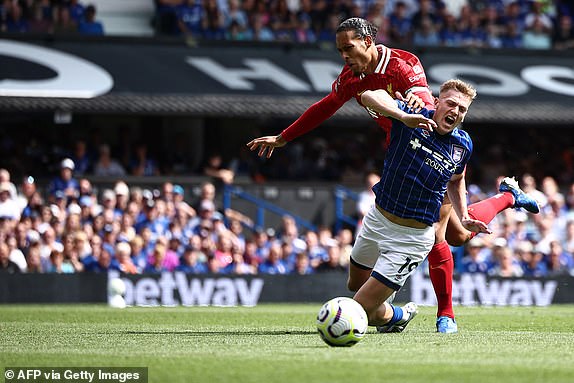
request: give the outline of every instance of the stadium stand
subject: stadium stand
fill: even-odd
[[[300,226],[292,216],[284,214],[278,227],[256,227],[248,216],[228,208],[223,209],[216,198],[216,187],[208,182],[203,184],[197,195],[192,198],[181,185],[165,182],[157,189],[145,189],[118,181],[111,187],[98,190],[87,178],[76,179],[73,173],[76,164],[67,158],[60,163],[61,175],[53,179],[47,195],[38,188],[32,176],[24,177],[16,189],[7,170],[0,171],[0,237],[7,247],[0,249],[0,272],[57,273],[100,272],[116,270],[128,273],[151,273],[178,270],[194,273],[236,273],[245,274],[268,273],[311,273],[343,269],[348,263],[354,227],[346,225],[335,233],[329,226],[310,231]],[[456,261],[458,273],[482,273],[499,276],[548,276],[569,275],[574,272],[574,183],[566,196],[559,191],[558,185],[552,177],[545,177],[539,191],[533,177],[525,174],[521,181],[526,191],[537,198],[542,208],[541,215],[529,215],[522,211],[507,210],[491,224],[494,234],[474,238]],[[475,185],[470,185],[469,201],[482,198],[487,194]],[[301,268],[298,264],[303,256],[309,260],[309,267]],[[512,261],[509,267],[505,262],[508,251]]]
[[[127,1],[99,0],[88,2],[50,0],[42,2],[4,2],[0,9],[0,31],[11,33],[53,33],[62,31],[73,32],[74,27],[61,27],[61,9],[70,9],[72,23],[78,26],[82,23],[87,4],[93,5],[107,35],[152,35],[182,36],[194,40],[272,41],[304,43],[330,42],[335,28],[341,20],[353,16],[365,17],[380,27],[379,42],[396,46],[434,46],[492,48],[568,49],[574,42],[571,5],[568,1],[523,0],[509,1],[474,1],[446,2],[430,0],[417,1],[362,1],[338,0],[313,2],[308,0],[298,1],[181,0]]]
[[[44,133],[46,125],[32,114],[3,116],[0,186],[0,243],[0,272],[55,273],[101,272],[112,269],[130,273],[155,272],[180,269],[190,273],[316,273],[346,267],[355,227],[349,220],[335,231],[331,222],[314,231],[303,228],[289,214],[266,226],[253,226],[253,217],[225,207],[221,201],[222,183],[206,176],[203,165],[219,141],[230,132],[218,125],[235,124],[275,133],[298,109],[271,120],[244,120],[233,123],[216,118],[226,94],[216,99],[205,99],[204,104],[214,109],[209,121],[194,124],[208,127],[211,137],[191,137],[207,147],[204,154],[177,147],[184,140],[176,134],[156,132],[165,122],[149,116],[140,138],[149,147],[139,170],[153,175],[137,176],[131,162],[134,152],[133,137],[124,137],[134,131],[122,128],[90,129],[90,111],[96,100],[85,100],[86,108],[79,124],[86,128],[79,134]],[[87,7],[92,3],[107,37],[114,35],[147,36],[204,41],[223,40],[245,43],[261,40],[273,42],[331,44],[334,28],[342,18],[359,14],[383,25],[379,41],[389,45],[488,48],[524,48],[524,40],[532,42],[531,48],[571,49],[574,44],[572,11],[567,2],[489,1],[455,2],[463,6],[454,8],[452,2],[421,1],[418,10],[414,1],[389,1],[384,9],[379,1],[179,1],[99,0],[91,2],[62,1],[8,2],[0,3],[0,31],[3,37],[24,34],[75,34]],[[495,144],[486,139],[492,132],[476,130],[472,133],[479,143],[469,175],[469,200],[495,193],[497,176],[518,174],[526,192],[536,195],[543,209],[538,217],[510,209],[492,223],[494,235],[482,236],[457,252],[457,272],[509,276],[574,275],[574,154],[568,140],[557,140],[542,127],[492,127],[498,132]],[[358,193],[364,173],[380,166],[383,156],[381,132],[336,136],[321,132],[277,153],[273,161],[264,163],[243,150],[225,152],[222,167],[234,172],[233,184],[247,190],[253,183],[273,186],[273,182],[287,182],[264,190],[264,198],[280,202],[285,189],[294,190],[293,182],[317,182],[352,185]],[[49,188],[50,178],[59,174],[62,168],[73,170],[72,191],[64,187]],[[302,204],[306,197],[315,206],[318,187],[297,192],[289,201]],[[141,94],[128,101],[146,111],[158,105]],[[107,152],[116,165],[100,165],[107,173],[94,174],[102,152]],[[115,114],[137,108],[113,99],[102,101],[117,107]],[[256,113],[271,106],[243,97]],[[23,100],[44,113],[42,100]],[[175,108],[179,97],[174,95],[163,103]],[[347,120],[328,126],[339,133]],[[167,151],[158,143],[174,142]],[[127,123],[120,116],[113,124]],[[233,136],[240,147],[243,137]],[[541,107],[554,116],[561,113]],[[49,128],[65,130],[57,123]],[[362,160],[367,157],[375,159],[370,164]]]

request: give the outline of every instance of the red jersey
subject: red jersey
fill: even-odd
[[[374,72],[367,75],[355,76],[349,67],[345,66],[333,84],[331,93],[313,105],[280,134],[286,141],[290,141],[299,136],[315,128],[321,123],[331,116],[349,100],[354,97],[360,105],[364,107],[361,102],[361,94],[368,90],[386,90],[394,99],[396,90],[405,95],[412,91],[423,100],[428,108],[434,108],[433,98],[427,84],[425,72],[417,56],[409,52],[397,49],[393,49],[380,45],[376,47],[379,52],[379,62]],[[386,117],[380,115],[372,109],[365,108],[380,126],[387,131],[391,126],[391,121]]]

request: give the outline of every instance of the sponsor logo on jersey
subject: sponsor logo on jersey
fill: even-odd
[[[423,78],[425,78],[425,74],[423,73],[412,76],[411,76],[408,78],[410,82],[415,82]]]
[[[420,149],[429,155],[424,159],[423,163],[428,166],[432,168],[441,174],[444,174],[445,171],[450,173],[454,173],[456,169],[456,166],[450,159],[446,158],[441,154],[424,145],[418,138],[413,138],[415,139],[410,140],[410,148],[415,151]],[[462,160],[462,153],[459,161]]]

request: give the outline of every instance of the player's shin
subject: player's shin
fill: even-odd
[[[437,317],[446,316],[454,319],[454,313],[452,305],[452,284],[453,278],[454,262],[450,248],[447,242],[443,241],[434,245],[428,256],[429,270],[430,277],[437,299],[438,304],[437,313]]]
[[[468,206],[468,212],[470,217],[474,219],[479,220],[487,224],[491,222],[497,214],[508,208],[512,207],[514,203],[514,198],[511,193],[499,193],[499,194]]]

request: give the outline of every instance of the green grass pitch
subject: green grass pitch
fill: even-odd
[[[421,307],[419,315],[402,334],[376,334],[372,328],[360,343],[350,348],[331,348],[322,342],[315,328],[315,317],[321,304],[263,304],[256,307],[197,307],[112,309],[101,305],[6,305],[0,307],[0,356],[3,366],[64,367],[140,366],[149,368],[149,382],[296,382],[481,382],[542,382],[547,383],[574,382],[574,305],[561,305],[546,307],[456,307],[460,333],[451,335],[437,334],[434,327],[435,307]]]

